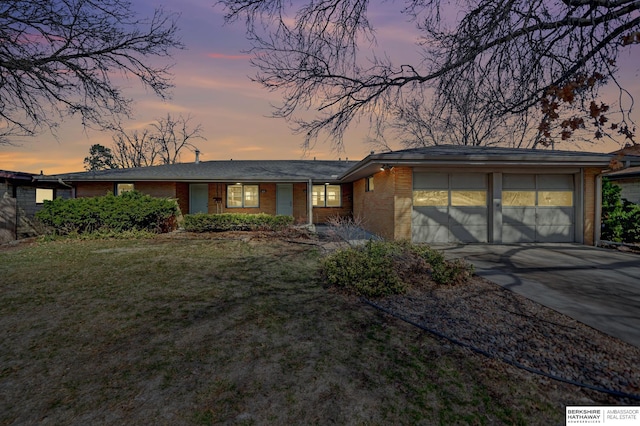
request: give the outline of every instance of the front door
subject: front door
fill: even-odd
[[[277,184],[276,200],[277,204],[276,215],[282,215],[293,216],[293,184]]]
[[[208,213],[208,184],[204,184],[189,184],[190,192],[189,197],[190,201],[189,206],[189,214],[202,213]]]

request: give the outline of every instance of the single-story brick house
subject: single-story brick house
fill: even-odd
[[[275,160],[271,161],[209,161],[141,168],[75,173],[41,178],[60,180],[74,187],[74,196],[83,197],[134,189],[156,196],[177,198],[183,213],[259,212],[293,215],[298,223],[322,223],[332,215],[353,215],[361,218],[369,231],[387,238],[434,243],[452,242],[507,243],[536,242],[572,242],[593,244],[599,239],[600,201],[600,179],[612,159],[611,154],[484,147],[438,146],[372,154],[360,161]],[[640,165],[640,157],[627,156],[628,166]]]
[[[297,223],[323,223],[329,216],[350,214],[352,210],[352,184],[339,181],[339,177],[356,163],[351,161],[278,160],[230,161],[210,161],[146,167],[65,174],[49,177],[53,179],[61,179],[74,187],[74,197],[100,196],[109,192],[117,194],[132,189],[154,196],[176,198],[183,213],[257,213],[280,214],[293,216]]]

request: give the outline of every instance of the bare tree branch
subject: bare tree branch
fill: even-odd
[[[197,139],[206,140],[202,135],[203,130],[200,124],[191,127],[192,116],[173,118],[171,114],[167,114],[166,118],[158,119],[147,128],[140,131],[127,132],[121,125],[116,129],[116,133],[113,137],[114,144],[112,150],[115,163],[121,168],[142,167],[163,164],[174,164],[180,162],[181,153],[186,149],[198,150],[193,141]]]
[[[341,149],[346,128],[367,116],[375,129],[387,128],[390,122],[412,108],[412,103],[423,100],[433,103],[432,111],[441,111],[450,117],[452,112],[460,112],[459,98],[451,96],[473,80],[475,92],[468,98],[477,114],[484,110],[491,117],[502,117],[507,121],[530,121],[549,91],[565,87],[579,76],[602,75],[606,77],[587,87],[572,86],[576,95],[570,106],[588,116],[590,103],[598,97],[604,84],[614,79],[618,70],[616,64],[621,51],[633,48],[640,40],[640,0],[562,0],[464,0],[456,3],[455,13],[446,13],[452,6],[440,0],[408,0],[397,9],[413,20],[421,49],[413,63],[393,64],[391,52],[376,52],[375,29],[369,20],[369,14],[375,3],[365,0],[319,0],[298,2],[255,0],[220,0],[226,8],[228,23],[244,19],[255,56],[252,64],[259,70],[254,79],[270,90],[276,90],[282,94],[282,103],[274,111],[274,116],[286,119],[297,132],[304,134],[307,146],[323,132],[331,136],[336,148]],[[459,135],[470,143],[496,143],[481,131],[476,134]],[[626,102],[617,106],[623,122],[628,119],[633,99],[625,96]],[[535,144],[535,130],[529,137],[528,144]]]
[[[108,127],[119,118],[129,116],[131,100],[125,96],[114,81],[117,75],[136,78],[159,96],[165,97],[172,86],[169,65],[153,65],[153,57],[167,58],[172,49],[183,47],[177,37],[176,16],[157,9],[151,19],[140,19],[135,16],[130,2],[122,0],[7,0],[0,3],[0,142],[6,142],[11,135],[34,135],[48,128],[53,130],[65,116],[80,114],[83,124]]]

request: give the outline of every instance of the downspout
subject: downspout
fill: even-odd
[[[310,177],[308,180],[307,194],[308,216],[308,224],[311,228],[313,225],[313,196],[312,192],[313,190],[313,185],[312,180]]]
[[[596,175],[595,196],[595,212],[594,235],[594,244],[596,247],[600,245],[602,222],[602,216],[601,218],[602,210],[602,173]]]

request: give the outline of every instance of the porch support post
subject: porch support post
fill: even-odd
[[[307,194],[308,216],[308,225],[311,226],[313,225],[313,193],[312,195],[313,186],[312,179],[310,178],[308,179]]]
[[[594,231],[594,246],[599,246],[601,241],[602,215],[602,173],[595,175],[595,194]]]

